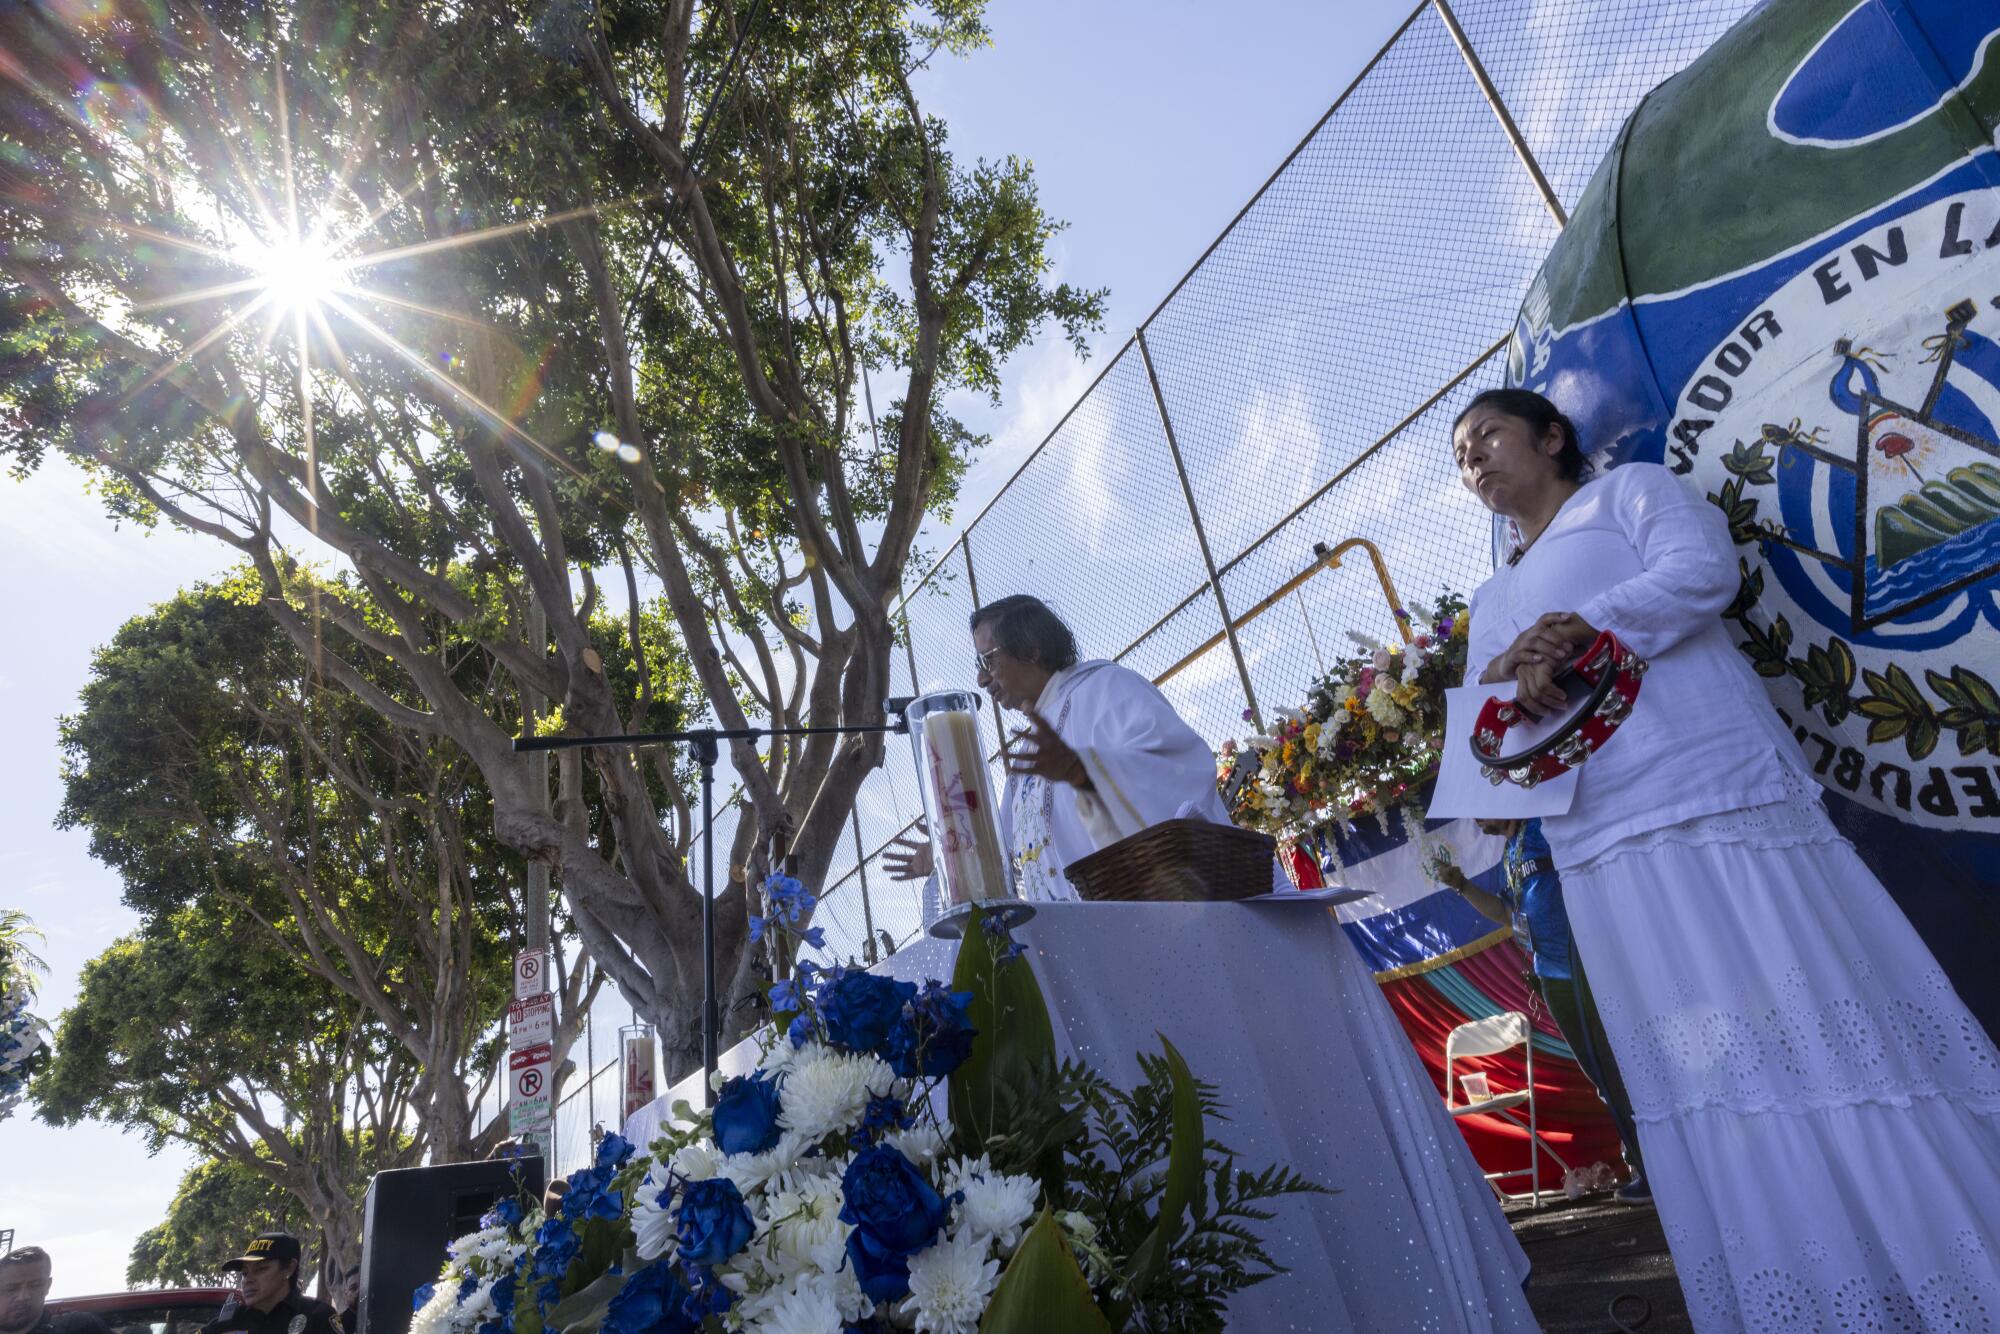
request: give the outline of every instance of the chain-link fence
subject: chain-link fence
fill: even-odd
[[[969,614],[983,602],[1021,591],[1043,597],[1071,623],[1087,656],[1112,657],[1153,678],[1211,744],[1247,732],[1279,707],[1294,706],[1354,631],[1379,639],[1394,633],[1380,589],[1365,561],[1315,572],[1314,544],[1367,536],[1380,546],[1406,607],[1421,607],[1447,588],[1468,593],[1491,570],[1490,524],[1449,463],[1448,423],[1471,394],[1502,380],[1505,339],[1527,285],[1625,119],[1650,89],[1685,65],[1755,4],[1751,0],[1425,0],[1132,337],[1016,474],[906,594],[907,640],[894,667],[896,694],[970,684]],[[889,880],[878,859],[922,808],[909,743],[892,737],[886,763],[865,784],[818,914],[832,959],[869,958],[921,929],[918,888]],[[581,1160],[589,1125],[616,1105],[616,1069],[575,1084],[559,1112],[568,1162]],[[718,819],[718,846],[726,847],[733,816]]]
[[[977,605],[1020,591],[1043,597],[1074,626],[1086,655],[1112,657],[1152,677],[1212,744],[1247,731],[1278,707],[1294,706],[1353,631],[1384,638],[1394,629],[1374,575],[1362,561],[1314,573],[1313,544],[1368,536],[1382,548],[1405,605],[1418,608],[1448,588],[1468,593],[1492,568],[1488,516],[1460,485],[1448,457],[1448,422],[1473,392],[1502,380],[1504,341],[1527,285],[1625,119],[1653,86],[1682,68],[1755,4],[1751,0],[1425,0],[1134,335],[1110,358],[1089,390],[905,598],[909,643],[896,665],[898,694],[968,684],[973,676],[966,619]],[[887,880],[878,857],[922,808],[908,744],[892,740],[887,763],[866,784],[819,914],[833,958],[869,957],[868,940],[902,942],[920,929],[917,888]]]

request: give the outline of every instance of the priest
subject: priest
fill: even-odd
[[[1062,867],[1149,826],[1172,818],[1195,817],[1226,825],[1230,820],[1217,792],[1214,755],[1206,742],[1180,718],[1163,694],[1142,675],[1105,659],[1080,660],[1074,634],[1048,606],[1030,595],[1012,595],[981,608],[970,619],[978,683],[1002,707],[1027,719],[1005,746],[1008,777],[1001,804],[1001,839],[1013,861],[1018,892],[1031,901],[1076,899]],[[929,842],[903,837],[885,855],[885,866],[895,879],[923,879],[932,872]]]

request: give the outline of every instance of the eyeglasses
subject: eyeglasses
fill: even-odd
[[[999,646],[982,653],[975,651],[975,676],[982,675],[990,675],[993,668],[993,660],[1004,651]]]

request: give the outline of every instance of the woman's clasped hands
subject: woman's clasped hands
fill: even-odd
[[[1596,639],[1599,631],[1574,612],[1549,612],[1540,617],[1518,635],[1511,645],[1489,663],[1480,680],[1488,684],[1510,679],[1516,681],[1516,701],[1532,715],[1537,717],[1562,710],[1567,697],[1556,679],[1582,648]]]

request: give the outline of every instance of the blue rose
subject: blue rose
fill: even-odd
[[[734,1181],[719,1177],[685,1184],[675,1213],[680,1259],[691,1265],[713,1265],[723,1262],[747,1246],[754,1232],[754,1222]]]
[[[481,1228],[506,1227],[512,1228],[523,1220],[524,1214],[522,1207],[518,1200],[508,1198],[500,1201],[485,1215],[479,1220]]]
[[[623,1215],[622,1193],[605,1189],[616,1173],[616,1163],[578,1170],[571,1174],[562,1197],[561,1216],[572,1221],[582,1221],[593,1218],[616,1220]],[[615,1139],[629,1157],[630,1145],[615,1136],[607,1136],[607,1143]]]
[[[435,1285],[426,1283],[413,1290],[412,1299],[412,1312],[416,1311],[427,1305],[434,1296],[436,1290]]]
[[[599,1143],[595,1157],[597,1168],[614,1168],[626,1162],[634,1153],[634,1145],[616,1133],[607,1133]]]
[[[688,1295],[671,1263],[660,1261],[633,1274],[608,1304],[600,1328],[600,1334],[699,1334],[700,1324],[688,1317],[683,1309]]]
[[[906,1078],[947,1076],[969,1058],[977,1031],[969,1021],[972,992],[951,992],[938,981],[931,981],[918,993],[888,1037],[883,1054],[898,1075]]]
[[[906,1157],[893,1147],[879,1146],[858,1153],[845,1172],[842,1185],[845,1201],[839,1217],[853,1228],[847,1240],[847,1252],[863,1292],[873,1301],[886,1303],[906,1296],[909,1290],[908,1257],[932,1244],[949,1216],[945,1202]]]
[[[558,1214],[544,1222],[536,1231],[533,1264],[533,1276],[560,1281],[565,1276],[581,1245],[581,1241],[569,1220]]]
[[[874,1143],[887,1133],[911,1128],[916,1121],[902,1100],[872,1094],[868,1107],[852,1138],[859,1147]]]
[[[517,1272],[509,1271],[494,1282],[489,1295],[499,1316],[504,1318],[512,1314],[516,1300]]]
[[[776,1081],[759,1072],[753,1076],[732,1078],[724,1084],[712,1112],[714,1141],[725,1154],[760,1153],[777,1145],[781,1134],[778,1122],[780,1102]]]
[[[877,1052],[901,1018],[904,1008],[918,993],[915,985],[851,968],[820,989],[816,1002],[831,1042],[854,1052]]]

